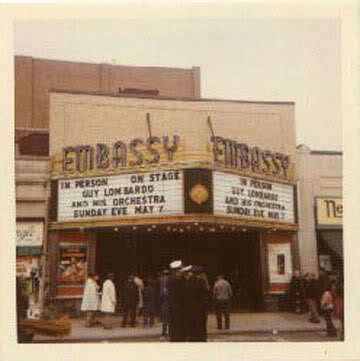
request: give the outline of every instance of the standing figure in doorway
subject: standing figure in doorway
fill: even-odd
[[[289,287],[289,294],[291,309],[294,312],[298,314],[302,313],[303,308],[304,294],[304,281],[302,278],[299,270],[295,270],[291,279]]]
[[[178,260],[171,263],[170,267],[173,273],[169,278],[168,285],[168,295],[169,317],[169,334],[171,342],[182,342],[186,341],[185,326],[185,309],[184,305],[185,293],[185,279],[181,271],[182,265],[182,261]]]
[[[203,272],[202,268],[198,266],[191,266],[191,268],[186,271],[185,302],[186,337],[186,341],[193,342],[205,342],[207,339],[207,320],[208,298],[208,291],[206,283],[201,273]]]
[[[155,280],[153,279],[149,279],[146,283],[143,293],[143,306],[144,327],[148,326],[153,328],[156,311],[157,301],[157,298],[158,300],[155,284]]]
[[[224,315],[225,321],[225,328],[228,329],[230,328],[230,309],[231,299],[233,294],[231,286],[229,282],[225,280],[223,275],[221,274],[217,276],[217,280],[214,285],[213,291],[213,295],[215,307],[217,322],[217,328],[222,330],[222,315]]]
[[[84,290],[81,307],[81,311],[86,312],[86,318],[85,327],[91,327],[95,325],[96,321],[95,316],[96,318],[96,313],[99,309],[100,305],[99,289],[99,285],[97,284],[98,276],[89,272],[88,277],[85,285]]]
[[[112,324],[111,315],[115,314],[115,309],[117,301],[116,298],[116,292],[114,282],[114,273],[109,273],[106,278],[103,284],[102,289],[101,308],[101,312],[105,314],[102,322],[104,329],[112,329]]]
[[[307,273],[305,276],[305,283],[304,290],[305,300],[309,310],[309,321],[315,323],[320,323],[317,303],[318,291],[318,285],[316,281],[315,276],[313,273]]]
[[[143,312],[144,303],[143,302],[143,298],[144,284],[142,279],[137,275],[134,276],[134,281],[138,289],[138,303],[137,307],[138,311],[138,315],[139,317],[142,316]]]
[[[323,294],[326,290],[330,282],[330,278],[328,272],[322,267],[320,267],[319,270],[318,285],[319,295],[319,299],[321,298]]]
[[[169,270],[163,270],[159,283],[160,283],[159,297],[160,309],[160,317],[162,324],[162,337],[164,338],[168,336],[169,332],[169,314],[168,293],[168,292]]]
[[[123,291],[123,295],[122,299],[123,303],[123,314],[122,327],[126,327],[128,324],[131,328],[136,326],[136,309],[138,305],[139,299],[139,290],[134,280],[134,276],[130,275],[127,281]]]

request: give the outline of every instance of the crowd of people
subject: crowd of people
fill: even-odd
[[[308,313],[309,321],[315,323],[320,323],[320,315],[325,318],[327,335],[331,337],[337,334],[336,329],[333,323],[333,315],[337,316],[341,322],[341,335],[343,338],[344,322],[343,285],[341,280],[330,279],[328,273],[321,267],[317,279],[314,273],[308,272],[303,277],[298,270],[294,271],[289,287],[288,293],[290,306],[293,312],[300,314],[304,313]]]
[[[88,328],[100,324],[106,329],[114,328],[113,316],[119,308],[122,312],[122,327],[136,327],[140,316],[143,327],[153,327],[157,316],[162,324],[162,337],[174,342],[190,341],[207,341],[207,315],[211,300],[215,309],[218,329],[223,327],[223,317],[225,330],[230,328],[230,306],[233,293],[230,283],[220,273],[211,292],[207,277],[201,266],[184,266],[181,261],[175,261],[170,264],[170,270],[163,270],[159,278],[150,278],[143,280],[137,275],[130,275],[117,293],[114,280],[114,274],[108,274],[103,283],[101,289],[98,283],[99,277],[94,274],[89,274],[85,286],[81,308],[86,314],[85,324]],[[103,314],[101,318],[96,317],[98,310]]]

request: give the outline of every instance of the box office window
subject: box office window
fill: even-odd
[[[292,272],[291,247],[291,243],[268,243],[268,255],[269,273],[270,283],[288,283],[290,280]]]

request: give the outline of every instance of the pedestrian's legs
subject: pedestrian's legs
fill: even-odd
[[[112,327],[112,321],[110,313],[105,313],[105,315],[102,321],[103,325],[104,328],[107,329],[111,329]]]
[[[332,310],[324,310],[324,317],[326,322],[327,330],[327,336],[336,336],[336,329],[332,321],[331,314],[332,314]]]
[[[313,299],[308,299],[307,301],[310,313],[310,321],[313,322],[318,323],[320,322],[319,317],[319,315],[317,309],[316,301]]]
[[[87,327],[91,327],[91,311],[87,311],[86,313],[85,326]]]
[[[300,314],[301,312],[301,300],[300,295],[299,293],[295,293],[295,297],[294,295],[295,301],[295,313],[296,313]]]
[[[229,311],[230,305],[228,301],[225,301],[224,304],[223,309],[225,320],[225,328],[228,329],[230,328],[230,316]]]
[[[168,336],[169,332],[169,326],[167,322],[163,322],[162,325],[162,336]]]
[[[149,323],[150,327],[153,327],[154,325],[154,319],[155,315],[153,314],[151,314],[150,317],[150,322]]]
[[[222,329],[222,314],[221,305],[220,301],[215,301],[215,308],[217,323],[217,327],[218,329]]]
[[[124,307],[123,314],[122,327],[126,327],[128,322],[129,310],[129,308],[128,307]]]
[[[131,307],[130,310],[130,325],[131,327],[135,327],[136,323],[136,307]]]

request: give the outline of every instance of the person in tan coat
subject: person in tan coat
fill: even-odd
[[[328,337],[332,337],[337,335],[337,331],[332,321],[332,315],[334,308],[334,297],[335,283],[333,282],[329,284],[329,285],[324,292],[321,298],[321,307],[322,313],[326,322],[326,329],[327,335]]]

